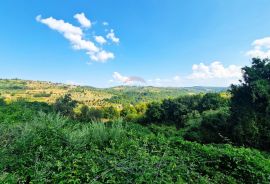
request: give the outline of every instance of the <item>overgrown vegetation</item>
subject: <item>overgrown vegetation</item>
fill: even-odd
[[[184,141],[173,128],[152,126],[148,128],[137,124],[127,123],[116,121],[107,124],[96,122],[81,124],[62,117],[58,115],[40,113],[31,120],[26,123],[6,124],[0,124],[0,140],[1,146],[0,151],[0,183],[22,183],[26,182],[39,183],[143,183],[150,181],[160,183],[268,183],[270,175],[270,161],[269,157],[257,151],[243,148],[235,148],[229,145],[209,145],[205,146],[200,144]]]

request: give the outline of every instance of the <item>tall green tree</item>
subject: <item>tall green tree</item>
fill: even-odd
[[[232,114],[231,118],[233,137],[234,141],[238,143],[259,148],[270,150],[270,59],[264,59],[254,58],[250,67],[247,66],[243,68],[243,80],[240,85],[232,85],[231,90],[232,95],[231,104],[231,110]]]

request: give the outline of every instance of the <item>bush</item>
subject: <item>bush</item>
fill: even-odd
[[[229,109],[227,108],[221,108],[221,109],[205,111],[202,114],[200,123],[196,126],[191,127],[190,129],[185,132],[184,137],[186,139],[191,141],[195,141],[203,143],[227,143],[231,140],[227,139],[230,134],[229,129],[229,125],[228,120],[230,116]]]
[[[115,107],[111,106],[109,107],[104,107],[103,110],[103,117],[107,119],[116,119],[120,117],[120,113],[119,112]]]
[[[61,114],[65,116],[73,117],[74,115],[73,109],[76,107],[77,103],[74,99],[73,101],[70,94],[67,94],[57,99],[53,106],[54,107],[54,111]]]
[[[19,100],[8,104],[6,104],[3,106],[0,105],[0,123],[11,123],[26,122],[33,119],[37,114],[37,113],[41,111],[47,113],[52,112],[52,107],[49,105],[45,103],[41,102],[28,102],[23,100]]]
[[[121,117],[125,117],[129,114],[136,114],[137,112],[133,105],[127,105],[125,106],[124,106],[120,113]]]
[[[91,120],[101,120],[99,119],[103,118],[103,114],[102,110],[94,108],[90,108],[89,111],[89,116],[92,117]]]
[[[84,105],[82,106],[81,106],[79,114],[77,115],[77,119],[80,121],[85,122],[89,122],[93,119],[92,118],[90,115],[90,111],[88,106]]]

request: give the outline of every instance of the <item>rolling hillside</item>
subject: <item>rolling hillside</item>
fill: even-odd
[[[213,92],[217,92],[226,91],[228,88],[210,87],[199,87],[167,88],[163,88],[148,86],[144,87],[130,86],[120,86],[109,88],[96,88],[88,86],[83,86],[69,85],[65,84],[42,81],[23,80],[17,79],[0,79],[0,95],[6,99],[6,101],[13,101],[21,98],[25,99],[29,101],[36,101],[43,102],[52,103],[63,94],[70,93],[72,96],[72,98],[84,104],[95,107],[106,106],[111,105],[118,106],[126,104],[135,104],[139,102],[148,102],[161,100],[165,98],[175,98],[182,95],[188,95],[200,93]]]

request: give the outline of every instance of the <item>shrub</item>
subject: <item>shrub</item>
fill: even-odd
[[[73,109],[76,107],[77,103],[74,99],[73,101],[70,94],[67,94],[57,99],[53,106],[54,107],[54,111],[61,114],[65,116],[68,116],[73,117],[74,115]]]
[[[200,123],[196,125],[198,126],[191,126],[186,132],[185,131],[184,138],[188,140],[195,141],[203,143],[228,143],[229,140],[228,137],[230,134],[229,130],[230,126],[229,125],[228,120],[230,116],[230,113],[228,108],[221,108],[216,110],[212,110],[204,111],[201,116]]]
[[[133,105],[127,105],[125,106],[124,106],[120,113],[121,117],[125,117],[129,114],[136,114],[137,112]]]
[[[90,113],[89,107],[85,105],[81,106],[79,113],[77,116],[77,118],[79,121],[86,122],[90,122],[93,118]]]
[[[119,112],[115,107],[111,106],[109,107],[104,107],[103,110],[103,117],[107,119],[116,119],[120,117],[120,113]]]

